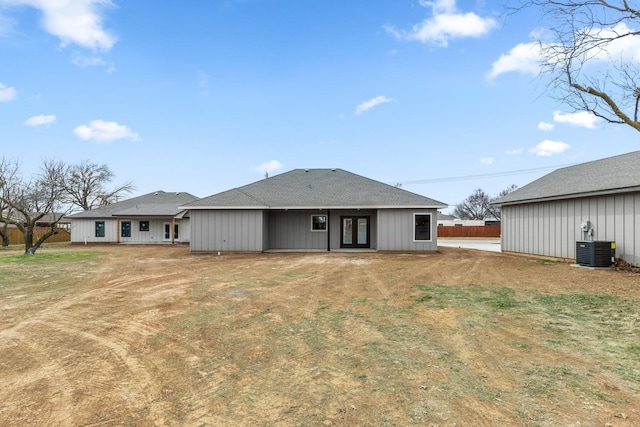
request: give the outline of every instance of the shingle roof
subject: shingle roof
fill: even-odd
[[[511,204],[552,199],[574,198],[594,195],[636,191],[640,191],[640,150],[630,153],[593,161],[559,169],[540,178],[495,201],[495,205]]]
[[[171,192],[158,191],[126,200],[92,210],[80,212],[69,216],[71,218],[106,218],[116,216],[155,216],[172,217],[178,215],[184,210],[180,206],[194,201],[199,199],[197,197],[185,192]]]
[[[444,203],[340,169],[296,169],[291,171],[204,198],[185,206],[190,209],[228,209],[232,208],[255,209],[267,209],[290,208],[294,209],[315,208],[389,208],[397,207],[442,208],[448,207]]]

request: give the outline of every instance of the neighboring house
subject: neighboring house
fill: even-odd
[[[502,250],[507,251],[575,259],[576,240],[614,241],[616,245],[616,256],[634,265],[640,265],[640,151],[630,153],[559,169],[499,199],[494,203],[502,206]]]
[[[158,191],[94,209],[73,214],[68,216],[71,222],[71,243],[137,243],[154,244],[188,242],[190,235],[190,221],[186,210],[180,208],[179,206],[198,200],[196,196],[183,192],[175,193]]]
[[[327,251],[341,249],[392,251],[437,251],[437,209],[447,208],[445,204],[420,195],[339,169],[297,169],[241,187],[210,196],[181,207],[190,211],[191,223],[191,250],[197,252],[223,251],[314,250]]]
[[[437,222],[439,226],[484,226],[486,221],[484,220],[464,220],[456,218],[453,216],[445,214],[438,212]]]
[[[36,221],[36,227],[50,227],[52,223],[56,223],[56,227],[59,228],[69,230],[70,224],[70,220],[66,217],[64,213],[46,213],[42,218]],[[26,221],[24,215],[18,212],[14,213],[16,214],[11,215],[11,219],[17,221],[22,222],[26,227]],[[29,214],[31,218],[32,218],[38,215],[38,213],[33,212]],[[15,227],[15,226],[9,223],[9,227]],[[4,223],[0,223],[1,226]]]

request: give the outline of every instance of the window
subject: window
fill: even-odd
[[[139,226],[139,231],[144,232],[148,232],[149,230],[149,221],[140,221]]]
[[[95,237],[105,237],[105,222],[103,221],[96,221],[95,224]]]
[[[122,221],[121,224],[121,237],[131,237],[131,221]]]
[[[326,231],[327,229],[327,216],[325,215],[312,215],[312,222],[311,231]]]
[[[414,241],[431,241],[431,214],[424,214],[414,213],[414,222],[415,226],[414,231]]]

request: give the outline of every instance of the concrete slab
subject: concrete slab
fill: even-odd
[[[501,248],[500,239],[449,239],[451,238],[444,239],[438,238],[438,246],[449,247],[457,247],[461,248],[482,250],[496,252],[501,252]]]

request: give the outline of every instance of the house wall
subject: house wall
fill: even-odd
[[[379,235],[377,249],[383,251],[433,251],[437,250],[437,209],[386,209],[378,211],[377,235]],[[414,213],[427,213],[431,214],[431,241],[427,242],[414,242]]]
[[[311,231],[311,219],[312,215],[326,215],[326,210],[317,210],[287,211],[284,210],[280,211],[269,211],[266,213],[268,234],[267,249],[282,250],[282,249],[319,250],[327,250],[327,231]]]
[[[190,245],[191,251],[198,252],[223,251],[238,251],[247,252],[264,250],[264,225],[263,212],[259,210],[191,210],[190,214],[191,220],[191,240]]]
[[[114,218],[102,218],[80,219],[75,219],[71,218],[71,243],[117,243],[117,220]],[[104,221],[105,225],[105,237],[95,237],[95,225],[96,221]]]
[[[331,210],[330,219],[330,231],[331,249],[340,249],[342,236],[341,235],[341,217],[346,216],[368,216],[370,219],[370,249],[377,249],[378,241],[378,212],[380,211],[365,209],[354,209],[350,210]]]
[[[616,241],[616,256],[635,265],[640,265],[640,192],[624,194],[515,205],[502,207],[502,249],[506,251],[575,259],[575,241],[589,239],[580,227],[582,222],[589,221],[593,230],[593,240]]]
[[[71,219],[71,243],[78,243],[117,243],[119,231],[117,219],[113,218],[97,219]],[[121,221],[131,221],[131,237],[120,237],[120,243],[126,243],[159,244],[172,242],[164,240],[164,223],[171,223],[171,219],[121,218]],[[190,241],[190,221],[187,217],[182,219],[176,219],[174,223],[179,224],[179,242],[185,243]],[[95,237],[95,221],[105,221],[105,237]],[[149,221],[149,231],[140,231],[140,221]]]

